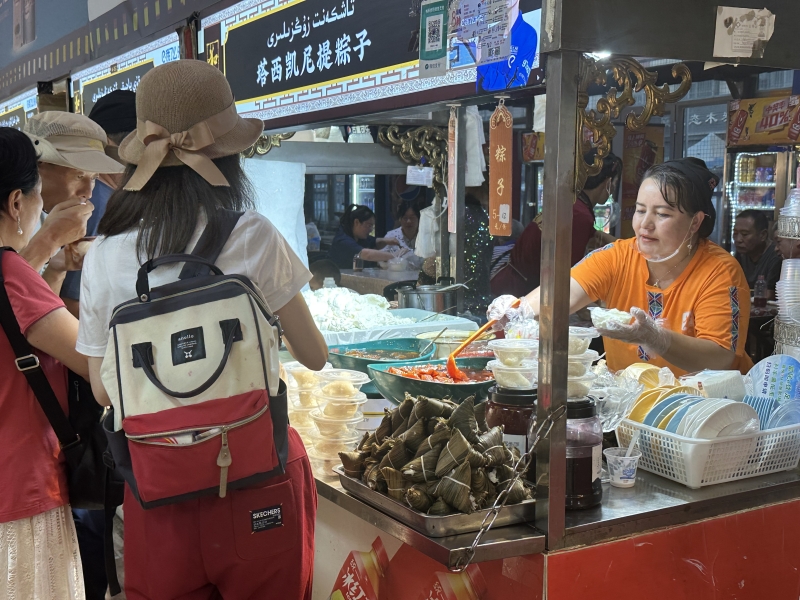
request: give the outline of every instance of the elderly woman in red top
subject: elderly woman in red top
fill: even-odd
[[[84,599],[84,589],[80,557],[68,497],[63,459],[57,439],[24,375],[15,366],[15,355],[4,332],[0,329],[0,488],[0,596],[9,599],[63,600]],[[2,280],[21,331],[36,352],[41,366],[64,409],[67,405],[67,379],[65,365],[88,379],[88,360],[75,351],[78,323],[40,275],[16,252],[25,247],[34,231],[42,210],[41,183],[37,168],[37,154],[29,137],[14,129],[0,127],[0,247],[11,248],[2,253]],[[59,286],[64,276],[64,259],[59,257],[52,260],[46,275]]]

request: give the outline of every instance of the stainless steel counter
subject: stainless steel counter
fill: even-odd
[[[622,489],[604,485],[603,503],[600,507],[584,511],[567,511],[566,528],[563,549],[597,543],[665,527],[676,526],[741,511],[800,498],[800,469],[694,490],[652,474],[640,470],[634,488]],[[317,490],[319,495],[445,565],[454,566],[472,544],[474,533],[440,538],[429,538],[345,492],[337,482],[325,482],[317,479]],[[545,552],[545,536],[529,523],[492,530],[486,535],[478,548],[474,562],[479,562]]]
[[[475,534],[464,534],[439,538],[428,537],[418,532],[345,492],[338,482],[327,482],[317,479],[317,491],[319,495],[408,545],[448,567],[455,566],[460,558],[464,557],[475,538]],[[486,534],[476,552],[473,562],[481,562],[543,552],[545,548],[545,537],[531,525],[522,524],[492,530]]]
[[[751,478],[729,483],[714,485],[695,490],[641,470],[637,474],[637,482],[633,488],[625,489],[603,485],[603,504],[599,507],[584,511],[567,511],[564,548],[595,543],[659,528],[679,525],[766,505],[800,498],[800,469]]]

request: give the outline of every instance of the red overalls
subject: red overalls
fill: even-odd
[[[256,600],[275,598],[311,600],[314,553],[314,532],[317,504],[316,485],[302,441],[296,431],[289,428],[289,456],[285,475],[270,479],[264,486],[230,491],[225,498],[213,496],[148,510],[142,509],[126,487],[124,506],[125,538],[124,542],[125,588],[128,600]],[[270,529],[254,531],[254,520],[260,512],[276,506],[282,507],[282,525]]]

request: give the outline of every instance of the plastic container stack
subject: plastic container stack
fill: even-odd
[[[586,397],[597,376],[591,370],[591,365],[598,357],[597,352],[588,349],[592,339],[599,337],[598,331],[593,328],[569,327],[567,396],[572,399]]]
[[[370,380],[366,374],[356,371],[341,369],[328,369],[314,373],[315,385],[310,391],[312,405],[307,415],[312,425],[311,430],[304,437],[312,469],[318,478],[328,480],[337,479],[332,471],[340,462],[338,453],[352,451],[362,436],[355,427],[365,419],[360,409],[367,401],[366,395],[359,389]]]
[[[537,384],[538,370],[538,341],[529,339],[504,339],[488,341],[488,348],[492,350],[497,360],[488,361],[486,368],[492,371],[498,387],[511,390],[522,390],[535,388]]]

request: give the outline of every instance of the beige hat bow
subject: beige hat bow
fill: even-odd
[[[171,133],[162,126],[152,121],[137,120],[136,136],[146,148],[136,170],[124,189],[130,191],[140,191],[146,184],[170,152],[179,160],[202,176],[212,186],[229,186],[229,182],[212,160],[201,151],[215,143],[215,139],[228,133],[235,128],[239,120],[235,104],[231,104],[227,109],[194,125],[186,131]]]

